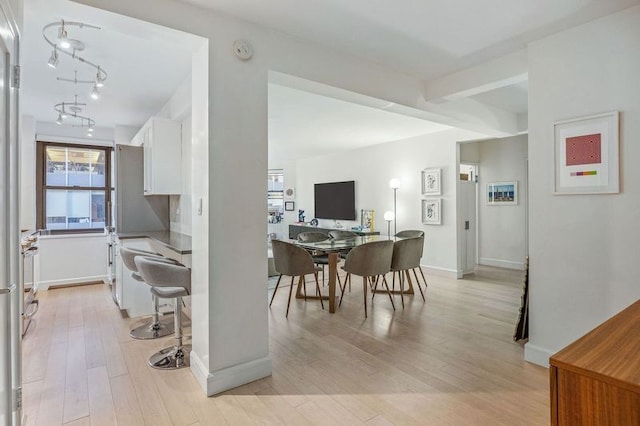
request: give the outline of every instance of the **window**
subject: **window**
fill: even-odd
[[[55,232],[83,232],[102,231],[104,227],[109,225],[111,218],[109,206],[111,205],[111,148],[107,147],[45,142],[37,142],[37,161],[36,175],[37,189],[37,227]]]
[[[282,222],[284,205],[284,175],[283,170],[269,170],[268,173],[267,188],[268,210],[268,223],[277,223]]]

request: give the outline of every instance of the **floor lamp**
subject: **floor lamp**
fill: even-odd
[[[390,239],[390,225],[391,221],[393,221],[395,216],[393,212],[391,211],[386,211],[384,214],[384,220],[387,221],[388,227],[388,236]]]
[[[397,190],[400,186],[400,180],[397,178],[392,178],[389,183],[390,188],[394,189],[393,190],[394,200],[393,206],[394,205],[393,209],[394,221],[394,236],[397,232]]]

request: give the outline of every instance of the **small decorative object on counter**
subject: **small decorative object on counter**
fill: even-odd
[[[365,209],[361,210],[361,228],[364,229],[368,229],[372,231],[374,230],[375,210],[363,210]]]
[[[310,225],[314,226],[318,226],[319,223],[317,219],[315,218],[310,221]]]
[[[305,218],[304,214],[305,210],[299,209],[298,212],[298,222],[303,223]]]

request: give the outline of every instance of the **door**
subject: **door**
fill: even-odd
[[[460,244],[459,253],[462,272],[465,274],[473,272],[477,263],[477,171],[478,167],[477,164],[467,164],[460,164],[459,189],[458,201],[460,206],[460,219],[459,228],[461,237],[459,240]]]
[[[460,190],[461,214],[462,222],[460,225],[462,229],[463,235],[462,259],[463,273],[468,273],[473,272],[476,264],[476,182],[472,181],[460,181]]]
[[[19,173],[17,102],[17,88],[13,87],[15,82],[12,77],[15,63],[17,63],[18,41],[16,27],[5,0],[0,0],[0,341],[2,345],[0,352],[0,425],[19,425],[21,418],[21,338],[20,298],[16,287],[20,279],[19,213],[18,209]]]

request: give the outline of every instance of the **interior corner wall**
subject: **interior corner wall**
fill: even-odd
[[[479,222],[478,233],[478,252],[479,264],[514,269],[523,269],[526,252],[525,242],[526,238],[527,181],[526,163],[527,155],[527,134],[518,136],[477,142],[479,149],[479,163],[478,178],[479,192],[478,203],[479,211],[478,218]],[[518,205],[487,205],[487,183],[517,181],[518,189]]]
[[[458,141],[475,137],[468,132],[453,129],[446,131],[324,156],[298,160],[296,170],[297,208],[305,209],[307,222],[314,217],[314,183],[355,180],[357,221],[340,221],[348,227],[359,224],[361,209],[375,209],[375,230],[387,235],[387,223],[383,220],[384,211],[393,210],[393,192],[388,183],[393,177],[400,179],[401,185],[397,192],[397,230],[416,229],[425,231],[425,247],[421,265],[457,275],[456,218],[456,181],[458,174],[456,163]],[[442,168],[442,194],[436,197],[442,199],[442,225],[423,225],[421,219],[421,185],[421,171],[426,168]],[[320,220],[321,224],[331,226],[333,221]],[[394,225],[392,221],[390,233],[394,234]]]
[[[529,118],[530,258],[530,338],[525,348],[525,359],[546,366],[549,356],[640,298],[637,269],[638,257],[640,194],[640,169],[636,166],[640,153],[640,87],[638,80],[640,69],[640,5],[562,32],[531,44],[529,48]],[[554,167],[553,125],[555,121],[595,114],[614,110],[620,111],[620,193],[605,195],[553,195]]]

